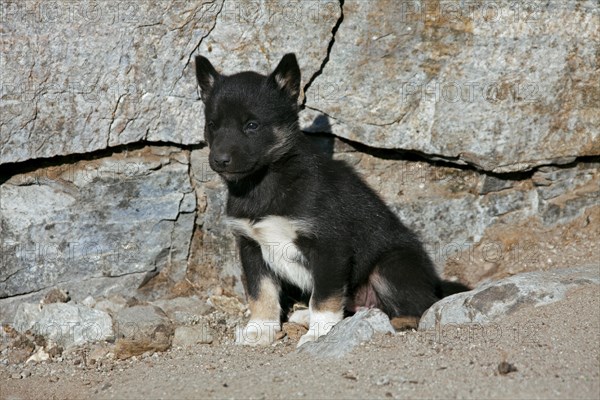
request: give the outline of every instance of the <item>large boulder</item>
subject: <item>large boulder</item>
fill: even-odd
[[[146,280],[167,268],[173,280],[181,280],[186,273],[189,248],[193,230],[196,201],[188,174],[189,162],[187,154],[168,147],[149,147],[141,150],[120,153],[112,156],[66,164],[62,166],[43,168],[13,176],[0,186],[0,202],[2,246],[2,266],[0,272],[0,319],[6,320],[15,307],[23,298],[17,297],[33,293],[40,299],[46,289],[58,285],[68,291],[73,299],[80,301],[89,295],[100,297],[115,293],[130,295]]]
[[[229,2],[219,0],[211,2],[160,2],[148,1],[121,3],[102,2],[25,4],[17,2],[2,3],[3,27],[5,49],[0,66],[2,70],[2,129],[0,137],[0,164],[54,156],[87,152],[142,141],[188,144],[202,142],[203,106],[199,100],[194,72],[193,55],[200,53],[209,56],[220,70],[231,73],[244,69],[257,69],[265,72],[274,67],[284,53],[293,51],[299,54],[303,73],[307,79],[317,72],[326,56],[332,29],[341,13],[338,2],[239,1]]]
[[[437,302],[425,312],[419,323],[419,330],[443,329],[447,325],[487,324],[500,320],[505,317],[524,307],[536,307],[553,303],[562,300],[568,291],[584,285],[600,285],[600,265],[592,265],[585,267],[524,273],[500,280],[486,283],[473,290],[449,296]]]
[[[567,1],[515,3],[511,0],[488,2],[367,1],[349,0],[344,3],[344,19],[337,32],[328,62],[309,89],[303,122],[307,130],[326,131],[373,147],[412,150],[497,172],[528,170],[535,165],[570,162],[577,156],[596,155],[600,152],[600,101],[597,44],[600,39],[600,24],[597,1]]]

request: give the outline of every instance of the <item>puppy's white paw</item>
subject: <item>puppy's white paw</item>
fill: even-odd
[[[297,347],[300,347],[304,344],[308,342],[315,341],[320,337],[325,335],[329,333],[338,321],[336,320],[332,320],[330,321],[320,321],[310,324],[310,328],[307,333],[302,336],[299,341]]]
[[[310,329],[309,330],[309,331],[301,337],[297,345],[298,348],[305,344],[305,343],[315,341],[317,340],[319,336],[317,331]]]
[[[245,327],[236,327],[235,343],[239,345],[256,346],[264,346],[273,343],[276,335],[281,329],[279,321],[272,321],[250,320]]]
[[[310,319],[310,313],[309,309],[301,309],[293,312],[289,318],[289,322],[299,324],[304,326],[307,328],[309,327]]]

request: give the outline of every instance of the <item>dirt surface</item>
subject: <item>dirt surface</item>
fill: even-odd
[[[239,347],[224,341],[220,344],[200,345],[188,349],[174,348],[164,353],[148,354],[128,360],[106,360],[93,364],[76,360],[0,367],[0,398],[5,399],[61,399],[238,398],[525,398],[599,399],[600,392],[600,294],[597,286],[593,285],[570,292],[565,300],[539,308],[524,308],[499,323],[483,327],[463,327],[460,331],[450,327],[438,332],[420,332],[410,331],[379,337],[343,359],[318,359],[295,352],[295,339],[282,340],[267,348]]]

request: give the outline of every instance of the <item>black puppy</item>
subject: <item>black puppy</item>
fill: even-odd
[[[345,162],[332,160],[314,149],[299,127],[298,119],[300,84],[300,70],[294,54],[286,54],[269,77],[248,71],[229,76],[220,75],[204,56],[195,57],[196,73],[205,107],[205,136],[210,148],[209,162],[212,169],[224,178],[229,192],[227,211],[238,240],[249,300],[251,319],[246,328],[238,331],[236,342],[251,345],[271,343],[280,327],[280,298],[282,287],[291,284],[310,295],[308,313],[294,317],[309,323],[309,331],[301,338],[299,345],[325,334],[344,317],[344,310],[354,311],[359,307],[378,307],[391,316],[419,316],[437,300],[450,294],[469,289],[462,285],[441,280],[417,236],[401,223],[397,217]]]

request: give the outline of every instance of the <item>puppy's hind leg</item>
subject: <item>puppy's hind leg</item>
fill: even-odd
[[[396,249],[380,259],[370,276],[368,282],[376,293],[378,302],[377,307],[381,308],[390,318],[401,316],[411,316],[418,317],[440,298],[437,295],[440,280],[435,271],[433,264],[422,248],[416,247],[404,247]]]

